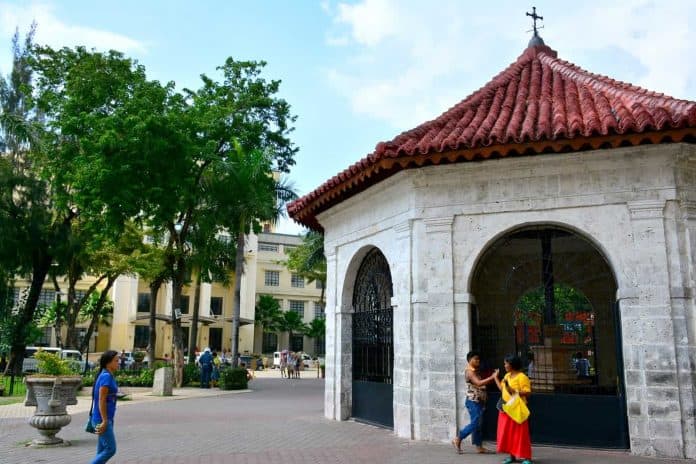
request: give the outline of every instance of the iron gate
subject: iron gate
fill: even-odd
[[[480,353],[488,371],[501,366],[505,354],[515,354],[521,357],[532,383],[533,394],[530,399],[530,430],[533,443],[541,443],[626,449],[629,444],[623,378],[620,325],[615,301],[616,283],[609,265],[593,245],[575,233],[553,227],[540,226],[510,233],[491,246],[478,264],[473,289],[478,304],[473,307],[473,348]],[[496,388],[489,388],[490,394],[484,418],[484,438],[495,440],[497,417],[496,402],[500,395]]]
[[[352,347],[353,368],[352,397],[352,414],[353,418],[386,427],[393,428],[393,389],[392,385],[393,361],[393,311],[391,306],[392,282],[388,264],[382,253],[375,249],[368,253],[361,264],[356,279],[353,296]]]

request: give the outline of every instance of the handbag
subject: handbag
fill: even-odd
[[[507,402],[503,403],[502,407],[504,412],[513,420],[517,423],[520,424],[524,423],[530,416],[530,412],[524,401],[519,397],[519,394],[514,394]]]
[[[91,399],[91,404],[89,413],[86,425],[85,426],[85,432],[93,434],[96,434],[96,430],[94,426],[91,421],[92,417],[94,401],[94,395],[95,387],[93,384],[93,387]],[[96,383],[96,378],[95,380],[95,385]]]
[[[88,420],[85,427],[85,432],[93,434],[97,433],[96,432],[96,430],[91,420],[91,413],[89,418],[88,416]]]
[[[496,404],[496,409],[501,412],[504,412],[503,408],[503,404],[502,395],[498,400]]]

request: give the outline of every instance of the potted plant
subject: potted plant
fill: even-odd
[[[32,440],[32,446],[44,446],[57,445],[63,443],[62,439],[55,436],[63,427],[71,422],[71,417],[67,412],[66,406],[77,404],[76,392],[81,385],[82,380],[80,376],[72,371],[67,361],[62,359],[56,354],[39,351],[34,356],[38,362],[38,374],[27,376],[25,380],[26,386],[26,393],[25,406],[35,406],[34,415],[29,419],[29,424],[38,430],[42,437]]]

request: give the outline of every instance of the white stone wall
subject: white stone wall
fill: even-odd
[[[476,296],[470,293],[473,270],[488,245],[512,230],[528,225],[549,224],[572,230],[590,240],[603,253],[615,273],[618,285],[631,448],[635,454],[696,458],[695,402],[696,356],[696,319],[694,309],[696,246],[696,146],[675,144],[491,160],[403,171],[319,215],[319,220],[324,227],[327,259],[327,371],[325,405],[326,416],[340,421],[351,417],[351,351],[352,285],[360,262],[370,247],[380,248],[390,265],[394,289],[394,428],[397,435],[414,439],[447,440],[468,418],[463,405],[465,355],[470,346],[469,306]]]

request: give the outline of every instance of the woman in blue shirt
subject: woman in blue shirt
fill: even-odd
[[[95,381],[92,394],[93,407],[96,404],[91,417],[91,421],[96,430],[98,437],[97,454],[91,464],[104,464],[116,453],[116,444],[114,432],[114,419],[116,408],[116,402],[118,387],[113,373],[119,368],[119,357],[118,352],[110,350],[103,353],[100,358],[100,370]]]

